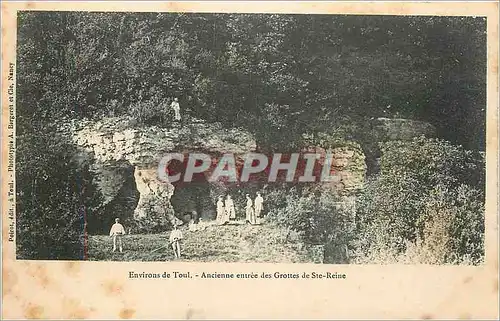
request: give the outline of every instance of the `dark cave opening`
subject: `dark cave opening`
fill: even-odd
[[[170,200],[172,206],[174,210],[175,216],[187,224],[192,219],[196,223],[198,223],[201,217],[204,221],[215,219],[216,214],[212,198],[213,187],[211,183],[208,181],[205,173],[194,173],[192,180],[187,182],[184,181],[184,177],[186,172],[187,161],[181,162],[176,160],[172,160],[167,168],[170,175],[174,175],[180,172],[180,180],[171,183],[174,187],[174,192]]]

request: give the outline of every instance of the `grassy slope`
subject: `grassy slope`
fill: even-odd
[[[256,226],[246,225],[209,226],[204,231],[189,232],[183,228],[184,239],[182,243],[183,261],[212,262],[262,262],[285,263],[298,263],[313,262],[307,251],[301,248],[300,244],[287,242],[285,240],[287,232],[271,224],[265,224]],[[167,244],[169,232],[158,234],[128,235],[124,236],[124,253],[112,253],[112,241],[109,236],[99,235],[89,237],[88,256],[89,260],[142,261],[166,261],[175,260],[170,246],[154,252],[151,251]]]

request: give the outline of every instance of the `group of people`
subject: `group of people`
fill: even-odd
[[[234,202],[229,194],[223,202],[223,197],[219,196],[216,204],[217,208],[216,225],[222,225],[236,219],[236,214]],[[250,194],[246,194],[246,199],[247,201],[245,209],[246,215],[245,222],[253,225],[257,224],[263,210],[264,199],[258,191],[255,200],[251,199]],[[113,241],[113,252],[115,252],[118,248],[120,252],[123,252],[123,244],[122,237],[126,234],[125,229],[121,223],[119,218],[115,218],[115,222],[112,226],[109,234]],[[176,224],[174,224],[173,229],[170,234],[169,239],[169,244],[174,252],[175,258],[181,258],[181,249],[180,242],[183,238],[183,234]],[[189,226],[190,231],[194,231],[191,225]]]
[[[216,206],[217,210],[217,214],[216,219],[217,224],[222,225],[227,223],[231,220],[235,220],[236,215],[234,203],[230,195],[227,195],[226,199],[223,202],[223,197],[219,196]],[[262,197],[260,192],[257,192],[257,196],[253,202],[249,194],[246,194],[246,199],[247,201],[245,209],[246,214],[245,221],[251,224],[257,224],[263,209],[263,205],[264,201]]]

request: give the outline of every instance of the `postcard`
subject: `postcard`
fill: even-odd
[[[498,2],[415,2],[213,1],[160,2],[134,1],[43,2],[4,1],[2,7],[2,315],[6,319],[466,319],[498,319]]]

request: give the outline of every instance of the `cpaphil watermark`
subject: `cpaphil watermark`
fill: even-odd
[[[203,153],[170,153],[162,157],[158,166],[158,177],[160,181],[173,183],[178,182],[192,182],[200,174],[208,178],[209,183],[221,180],[229,182],[245,182],[257,180],[271,182],[281,181],[290,182],[337,182],[341,180],[334,168],[334,155],[329,153],[324,154],[310,153],[295,153],[287,154],[277,153],[270,156],[259,153],[250,153],[240,156],[229,153],[216,156]]]

